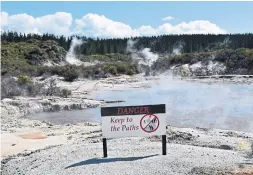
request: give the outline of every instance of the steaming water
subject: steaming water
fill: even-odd
[[[158,59],[159,55],[152,52],[150,48],[145,48],[141,50],[137,50],[135,47],[135,45],[137,41],[134,41],[130,39],[129,41],[128,39],[127,46],[126,50],[131,53],[131,58],[136,61],[137,61],[139,65],[140,64],[146,65],[150,67],[151,67],[152,64]]]
[[[200,127],[215,128],[235,130],[239,130],[247,132],[253,132],[253,86],[246,84],[212,84],[210,85],[201,83],[191,82],[176,81],[169,79],[164,79],[159,83],[155,82],[152,88],[146,89],[131,90],[111,92],[112,91],[102,92],[97,95],[97,99],[114,100],[125,100],[125,103],[116,104],[112,104],[109,106],[133,105],[156,104],[166,104],[167,116],[167,123],[173,126],[184,127]],[[74,111],[57,113],[53,113],[49,115],[39,114],[31,117],[35,119],[42,119],[50,121],[54,123],[74,123],[86,121],[101,121],[100,112],[100,108],[95,108],[79,111]]]
[[[67,52],[65,60],[70,64],[78,65],[82,64],[82,62],[76,58],[76,56],[74,52],[75,47],[82,45],[83,43],[82,41],[77,39],[78,38],[73,38],[71,42],[71,45],[69,51]]]

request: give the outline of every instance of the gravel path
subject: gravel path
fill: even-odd
[[[5,175],[13,175],[17,174],[32,175],[38,174],[43,175],[62,175],[91,174],[126,174],[130,175],[147,174],[171,174],[175,175],[184,174],[215,174],[233,172],[240,164],[247,163],[253,163],[252,159],[245,157],[245,155],[235,151],[194,146],[168,143],[167,146],[167,155],[161,155],[161,141],[151,141],[146,138],[125,138],[108,140],[108,158],[103,158],[102,143],[94,137],[71,145],[64,145],[42,150],[17,157],[15,159],[11,159],[2,165],[2,173]]]

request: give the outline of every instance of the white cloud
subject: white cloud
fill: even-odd
[[[141,35],[156,35],[156,29],[155,29],[150,26],[142,26],[135,31],[137,32]]]
[[[174,17],[170,16],[168,16],[161,19],[164,21],[168,21],[174,19]]]
[[[86,35],[94,37],[124,37],[137,36],[138,34],[135,30],[131,30],[133,29],[128,25],[121,22],[114,21],[110,19],[109,19],[102,15],[93,14],[89,13],[81,18],[82,19],[76,19],[75,22],[76,27],[74,31],[78,33],[84,31]]]
[[[157,28],[157,32],[161,34],[165,34],[169,33],[176,34],[214,34],[221,34],[228,33],[223,29],[222,29],[215,24],[211,23],[210,21],[202,20],[195,20],[197,21],[192,21],[187,23],[185,22],[172,26],[171,24],[167,23],[166,23],[162,25]]]
[[[34,17],[25,13],[23,14],[7,15],[9,14],[5,12],[1,12],[1,19],[2,23],[1,24],[1,28],[4,30],[10,30],[19,32],[30,33],[39,33],[37,34],[44,33],[51,33],[61,35],[68,35],[70,31],[70,28],[72,24],[72,15],[69,13],[62,12],[58,12],[54,14],[51,14],[39,17]]]
[[[103,15],[94,14],[90,13],[85,15],[79,19],[73,19],[71,13],[59,12],[56,13],[38,17],[34,17],[30,15],[26,14],[21,14],[9,15],[5,12],[1,12],[1,29],[6,30],[10,30],[19,32],[32,33],[51,33],[59,35],[65,35],[80,34],[85,35],[89,37],[95,37],[108,38],[139,36],[157,35],[166,34],[201,34],[199,33],[208,34],[206,33],[215,34],[222,34],[227,32],[215,24],[211,23],[210,21],[200,20],[192,21],[188,22],[184,22],[174,25],[169,24],[171,23],[165,23],[155,28],[149,25],[144,25],[138,28],[133,28],[127,24],[122,22],[114,21],[108,18]]]
[[[7,25],[8,21],[8,13],[4,12],[1,12],[1,26],[4,25],[2,26]]]
[[[208,21],[200,20],[192,21],[187,23],[183,22],[174,26],[168,23],[165,23],[155,28],[151,26],[142,26],[136,29],[132,29],[130,26],[125,24],[121,22],[117,22],[107,18],[102,15],[92,14],[88,14],[81,18],[75,21],[76,25],[76,32],[84,31],[88,36],[101,37],[120,37],[139,36],[148,35],[171,34],[191,34],[195,33],[198,34],[202,33],[207,34],[207,33],[214,34],[219,34],[226,33],[226,31],[222,29],[215,24]]]

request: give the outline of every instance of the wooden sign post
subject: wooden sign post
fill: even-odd
[[[132,137],[138,136],[145,136],[162,135],[162,154],[166,156],[166,115],[165,104],[161,104],[157,105],[153,105],[131,106],[105,107],[101,108],[102,125],[103,141],[103,149],[104,157],[107,157],[107,147],[106,138]]]

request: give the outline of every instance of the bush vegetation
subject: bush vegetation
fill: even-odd
[[[100,64],[92,66],[77,66],[73,65],[57,66],[52,67],[46,66],[36,66],[38,67],[32,69],[28,68],[23,68],[16,71],[9,72],[8,75],[15,76],[18,76],[18,78],[21,84],[25,84],[25,82],[29,83],[29,77],[36,76],[41,76],[46,74],[51,75],[57,75],[63,77],[65,81],[71,82],[77,79],[78,78],[90,78],[92,79],[97,78],[101,78],[105,77],[109,74],[114,75],[119,75],[123,74],[132,75],[138,73],[139,73],[136,65],[132,64],[133,63],[119,62],[110,63]]]
[[[31,82],[31,78],[29,76],[22,74],[18,76],[18,83],[21,85],[27,84]]]
[[[21,96],[19,95],[25,96],[29,96],[33,97],[42,95],[49,96],[58,96],[67,98],[67,97],[71,95],[71,91],[67,89],[61,89],[57,87],[56,80],[52,78],[48,80],[50,81],[39,83],[41,82],[23,81],[26,83],[20,83],[18,78],[7,76],[2,79],[1,88],[1,99],[6,98],[10,98],[14,96]],[[24,77],[23,75],[19,77]]]
[[[118,62],[114,63],[108,63],[104,64],[103,68],[106,73],[109,73],[114,75],[123,74],[132,75],[138,73],[139,73],[136,65],[128,63],[122,62]]]
[[[96,61],[103,62],[103,63],[106,62],[115,62],[119,61],[126,62],[131,62],[131,58],[130,55],[118,53],[109,53],[105,54],[101,55],[103,54],[84,55],[80,55],[79,58],[81,61],[88,62]]]
[[[22,69],[29,70],[33,71],[32,70],[36,69],[36,66],[30,65],[25,58],[25,53],[31,51],[37,47],[37,42],[32,43],[28,43],[24,42],[14,43],[2,42],[1,49],[1,73],[2,75],[8,72],[12,72],[13,71],[17,73],[18,74],[22,73]]]

